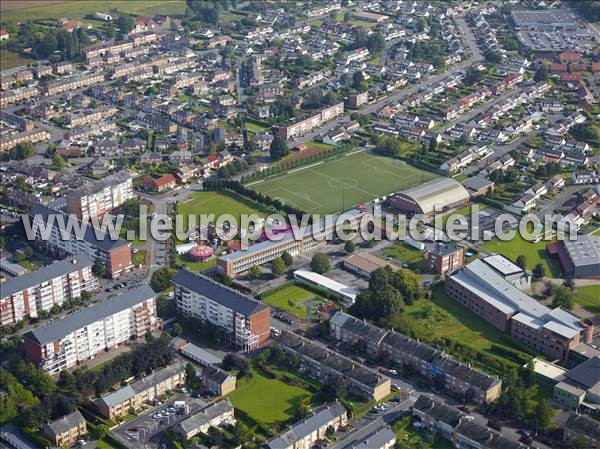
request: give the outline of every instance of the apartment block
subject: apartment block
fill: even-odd
[[[108,393],[99,398],[95,402],[97,407],[101,415],[112,420],[123,417],[131,412],[139,409],[145,404],[149,403],[165,393],[173,390],[185,384],[185,364],[179,360],[174,363],[145,376],[138,380],[113,392]]]
[[[344,114],[344,106],[343,102],[332,106],[327,107],[312,116],[302,118],[294,121],[290,124],[279,126],[278,131],[277,130],[279,136],[287,140],[292,140],[297,137],[304,135],[328,122]]]
[[[402,370],[408,369],[432,380],[440,387],[463,400],[481,403],[489,403],[496,399],[500,394],[503,383],[498,379],[471,368],[456,361],[439,350],[397,332],[385,330],[342,312],[338,312],[330,319],[330,335],[337,340],[355,347],[360,351],[368,354],[373,357],[384,356]]]
[[[347,410],[340,402],[336,401],[331,403],[320,406],[302,420],[294,424],[279,435],[267,440],[265,444],[265,448],[270,449],[304,449],[312,447],[314,443],[326,436],[327,430],[330,426],[335,430],[346,425],[348,420]]]
[[[119,296],[95,304],[28,332],[23,335],[26,358],[51,374],[57,374],[61,371],[76,366],[82,361],[93,358],[99,353],[113,349],[133,338],[142,338],[148,330],[157,330],[162,324],[156,313],[155,293],[147,284],[125,292]]]
[[[86,291],[90,292],[98,288],[98,281],[92,272],[93,260],[83,254],[79,254],[28,273],[22,276],[12,278],[4,282],[0,291],[0,325],[13,324],[27,317],[37,318],[39,311],[48,311],[55,305],[61,306],[64,302],[80,297],[82,292]]]
[[[323,383],[333,382],[345,385],[350,392],[367,400],[381,400],[390,393],[391,385],[390,379],[363,365],[296,334],[285,331],[276,339],[276,344],[290,357],[298,357],[300,361],[300,370],[309,376]]]
[[[174,298],[177,308],[183,315],[211,323],[224,331],[227,337],[228,342],[246,351],[255,350],[270,338],[270,308],[266,305],[259,302],[198,273],[194,273],[183,268],[175,276],[172,281],[174,288]]]
[[[74,412],[64,416],[43,426],[42,429],[44,436],[46,436],[55,447],[67,447],[74,443],[84,435],[87,433],[86,421],[81,413],[77,410]]]
[[[45,249],[61,257],[67,254],[84,254],[95,261],[98,257],[103,263],[108,277],[117,278],[133,269],[131,258],[131,243],[121,239],[113,239],[102,231],[84,223],[78,222],[67,232],[66,224],[69,219],[76,219],[42,205],[38,205],[31,210],[30,215],[33,221],[32,227],[35,231],[34,240],[36,245]],[[78,232],[81,227],[82,233]]]
[[[234,425],[236,421],[234,415],[234,406],[226,399],[208,405],[208,406],[177,424],[174,428],[174,431],[182,435],[187,440],[191,439],[199,433],[207,433],[210,427],[218,427],[222,425]]]
[[[83,220],[100,216],[122,205],[125,201],[134,197],[132,179],[128,172],[124,170],[108,176],[99,181],[90,182],[76,190],[72,190],[66,193],[67,209],[68,213],[74,215]]]

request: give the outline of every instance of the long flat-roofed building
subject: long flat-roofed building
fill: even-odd
[[[576,240],[571,240],[567,239],[556,243],[549,244],[548,247],[549,254],[557,256],[562,266],[567,277],[571,278],[592,279],[600,279],[600,237],[592,235],[578,234]]]
[[[124,170],[108,176],[101,180],[88,183],[77,189],[67,192],[66,197],[68,213],[76,215],[80,219],[86,219],[100,216],[122,205],[125,201],[134,197],[132,179],[128,172]]]
[[[48,311],[55,305],[61,306],[64,302],[80,297],[82,292],[95,290],[98,286],[98,281],[92,272],[93,261],[83,253],[36,270],[19,277],[12,278],[3,283],[0,292],[0,325],[13,324],[27,317],[37,318],[39,311]]]
[[[142,338],[148,330],[157,330],[161,325],[156,313],[156,295],[150,286],[144,285],[125,292],[119,296],[100,302],[28,332],[23,335],[26,356],[28,360],[39,365],[44,371],[54,374],[77,365],[81,361],[93,358],[96,354],[113,349],[132,338]]]
[[[327,291],[337,296],[344,305],[350,305],[354,303],[358,294],[358,290],[352,287],[349,287],[336,281],[314,272],[303,269],[295,270],[293,274],[295,279],[305,282],[316,287]]]
[[[466,204],[470,201],[470,195],[463,185],[451,178],[441,177],[404,191],[395,195],[391,200],[391,205],[402,212],[427,215],[429,216],[435,213],[436,208],[441,212],[456,207],[462,206]]]
[[[504,278],[488,264],[480,260],[476,260],[446,278],[445,289],[450,296],[502,331],[508,333],[519,341],[547,355],[564,360],[568,359],[570,349],[582,342],[590,343],[593,335],[593,323],[584,322],[576,316],[560,308],[552,310],[531,297]]]
[[[172,281],[174,288],[174,298],[177,308],[183,315],[205,321],[225,331],[230,343],[247,351],[256,349],[270,338],[270,308],[266,305],[197,273],[182,268],[175,276]]]
[[[32,228],[36,231],[34,236],[36,245],[43,247],[55,253],[59,256],[82,253],[94,260],[98,258],[103,262],[106,272],[111,278],[117,278],[129,271],[133,268],[131,257],[131,243],[118,238],[113,241],[109,235],[98,229],[84,223],[81,241],[77,237],[77,229],[80,223],[75,223],[68,233],[67,221],[74,218],[42,205],[37,205],[29,212],[33,220]]]
[[[217,271],[222,274],[226,275],[233,276],[246,271],[254,265],[261,265],[271,261],[282,254],[287,251],[292,256],[314,249],[325,244],[327,239],[334,235],[336,229],[335,224],[337,217],[330,221],[324,221],[315,225],[311,225],[298,231],[302,236],[297,240],[293,233],[288,233],[278,240],[266,240],[252,245],[246,249],[233,252],[217,258]],[[352,218],[357,225],[364,212],[354,209],[341,214],[345,217]]]

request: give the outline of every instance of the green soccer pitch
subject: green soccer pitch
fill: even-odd
[[[433,179],[436,175],[419,169],[402,161],[365,152],[358,152],[332,160],[317,163],[291,171],[284,175],[271,179],[248,184],[250,188],[276,199],[299,208],[307,213],[333,213],[347,210],[358,204],[371,201],[382,196],[407,189]]]

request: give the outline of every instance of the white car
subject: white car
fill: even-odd
[[[392,369],[390,369],[389,372],[389,374],[393,375],[397,375],[398,374],[396,370]]]

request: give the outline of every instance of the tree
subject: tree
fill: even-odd
[[[552,409],[549,407],[546,399],[540,399],[536,407],[535,418],[536,427],[536,431],[548,429],[552,421],[553,413]]]
[[[124,34],[129,34],[133,29],[135,25],[135,21],[133,17],[127,14],[122,14],[124,15],[119,16],[116,21],[116,25],[118,26],[121,33]]]
[[[59,155],[55,155],[51,164],[50,167],[55,170],[60,170],[67,166],[67,162],[64,159],[64,158]]]
[[[542,291],[543,296],[547,298],[548,297],[552,296],[554,294],[554,290],[555,288],[551,281],[546,281],[544,285],[544,287]]]
[[[106,424],[101,423],[99,424],[98,424],[93,427],[91,432],[94,438],[99,440],[105,438],[108,434],[109,430],[109,426]]]
[[[546,276],[546,271],[544,265],[541,263],[537,263],[539,264],[536,264],[532,271],[534,279],[541,279]]]
[[[31,142],[27,141],[28,142],[23,142],[16,145],[14,151],[14,158],[18,160],[22,160],[27,158],[31,156],[35,153],[35,147]]]
[[[536,377],[534,360],[530,359],[527,365],[527,377],[526,381],[527,383],[527,387],[531,387],[535,385],[536,381]]]
[[[364,76],[361,70],[357,70],[354,74],[353,76],[352,85],[353,88],[360,92],[364,91],[366,88],[366,82],[364,78]]]
[[[276,161],[280,160],[283,157],[289,154],[289,149],[286,140],[279,136],[276,136],[273,140],[270,146],[270,155],[273,160]]]
[[[556,287],[552,304],[553,307],[561,307],[568,310],[572,310],[574,303],[574,294],[569,288],[562,286],[558,286],[560,287]]]
[[[350,21],[352,18],[352,16],[350,12],[348,11],[346,11],[343,17],[343,21],[346,23],[350,22]]]
[[[488,51],[484,53],[484,56],[486,60],[487,61],[494,64],[498,64],[503,61],[502,60],[502,56],[499,52],[495,51]]]
[[[286,267],[287,267],[291,266],[293,262],[293,258],[289,252],[288,251],[284,251],[281,256],[282,259]]]
[[[173,301],[169,299],[166,295],[159,295],[157,299],[157,313],[160,318],[165,319],[171,318],[174,314]]]
[[[174,323],[171,330],[171,334],[173,337],[177,337],[181,335],[183,333],[183,329],[181,325],[177,322],[175,323]]]
[[[465,74],[464,83],[470,85],[472,85],[480,81],[483,77],[483,73],[476,68],[475,66],[471,65],[467,70]]]
[[[106,270],[105,265],[103,261],[100,257],[97,257],[94,261],[94,263],[92,267],[92,271],[96,276],[100,277],[104,277],[105,275]]]
[[[516,265],[523,269],[526,269],[527,264],[527,260],[525,256],[523,255],[519,255],[516,260]]]
[[[257,265],[252,265],[248,271],[248,275],[250,279],[258,279],[261,275],[262,272],[261,271],[260,267]]]
[[[273,275],[277,277],[282,275],[285,272],[286,266],[284,262],[281,257],[277,257],[273,260],[272,264],[272,268],[271,270]]]
[[[153,273],[150,284],[153,289],[157,292],[162,292],[166,290],[170,287],[172,279],[174,275],[173,271],[168,268],[160,268]]]
[[[29,246],[28,245],[24,247],[23,252],[24,254],[28,259],[32,257],[34,253],[33,249]]]
[[[323,253],[319,252],[314,255],[311,260],[310,264],[310,268],[315,272],[319,274],[323,274],[327,272],[331,269],[329,258]]]
[[[344,250],[348,253],[353,253],[355,250],[356,246],[354,242],[350,240],[347,240],[344,246]]]
[[[549,79],[549,73],[547,65],[543,64],[541,64],[536,71],[534,76],[534,80],[539,82],[540,81],[545,81]]]

